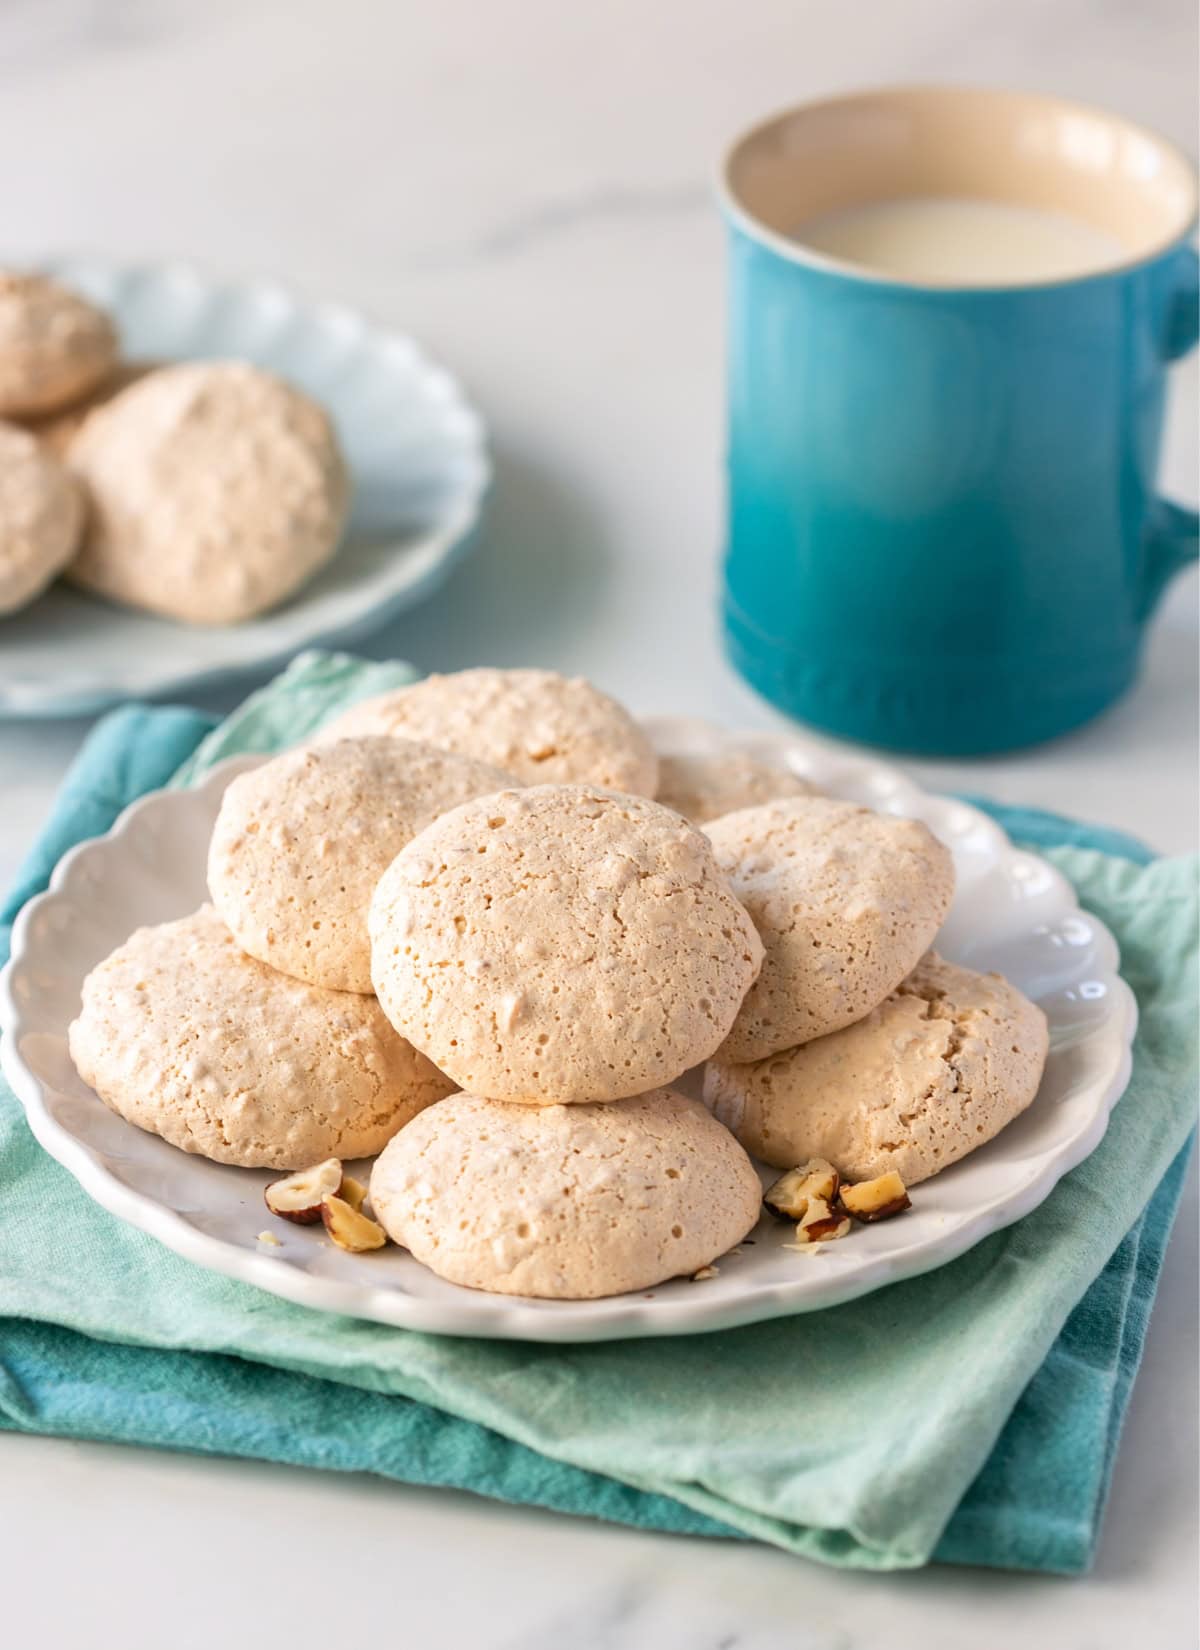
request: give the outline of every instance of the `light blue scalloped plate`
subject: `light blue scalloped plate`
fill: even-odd
[[[51,272],[109,309],[119,326],[128,359],[243,358],[276,371],[324,404],[335,420],[355,481],[355,500],[344,543],[330,566],[286,604],[243,625],[200,629],[124,609],[60,583],[28,608],[0,621],[0,719],[61,717],[94,713],[125,699],[155,697],[271,670],[304,646],[357,639],[433,593],[471,544],[491,475],[484,426],[455,380],[404,335],[375,328],[354,311],[332,305],[307,304],[274,282],[217,283],[188,265],[119,266],[92,259],[64,259],[49,265]]]

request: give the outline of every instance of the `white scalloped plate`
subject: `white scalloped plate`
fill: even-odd
[[[938,946],[951,959],[1005,973],[1047,1011],[1052,1040],[1045,1078],[1035,1103],[993,1142],[915,1191],[913,1211],[896,1221],[858,1229],[813,1257],[786,1247],[791,1229],[761,1222],[750,1245],[723,1259],[714,1280],[674,1281],[648,1292],[589,1302],[546,1302],[477,1293],[443,1282],[398,1249],[358,1258],[336,1250],[318,1230],[278,1226],[283,1247],[265,1251],[255,1237],[269,1222],[260,1196],[270,1174],[216,1165],[173,1148],[110,1113],[73,1070],[65,1038],[85,974],[138,926],[179,917],[203,902],[208,837],[226,783],[255,759],[224,762],[198,790],[156,792],[127,809],[108,835],[77,847],[56,868],[49,892],[27,904],[15,924],[11,962],[0,978],[0,1058],[38,1139],[100,1204],[191,1260],[311,1307],[429,1332],[548,1341],[578,1341],[701,1332],[829,1306],[942,1264],[1039,1205],[1062,1175],[1093,1151],[1128,1080],[1136,1018],[1135,998],[1118,975],[1118,949],[1108,929],[1079,909],[1071,886],[1046,861],[1014,848],[999,827],[972,807],[925,793],[894,768],[785,737],[732,738],[693,722],[658,720],[648,725],[660,749],[751,748],[792,767],[829,792],[925,821],[954,852],[959,888]]]
[[[161,695],[267,669],[316,642],[350,642],[434,592],[469,546],[491,475],[482,422],[448,372],[430,361],[407,335],[373,328],[360,315],[339,306],[306,304],[275,283],[218,284],[187,265],[119,266],[92,259],[68,259],[50,265],[51,272],[109,309],[119,323],[125,355],[134,359],[241,358],[273,369],[318,399],[333,415],[356,483],[352,514],[343,543],[330,565],[283,606],[239,626],[194,628],[113,605],[60,581],[30,607],[0,620],[0,718],[61,717],[95,712],[123,699]]]

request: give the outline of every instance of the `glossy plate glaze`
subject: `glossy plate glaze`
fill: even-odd
[[[225,762],[196,790],[153,793],[126,811],[108,835],[77,847],[58,864],[48,893],[30,902],[15,923],[11,963],[0,978],[0,1056],[37,1138],[100,1204],[189,1259],[310,1307],[435,1333],[562,1342],[693,1333],[826,1307],[940,1265],[1039,1205],[1061,1176],[1095,1148],[1129,1076],[1136,1011],[1132,994],[1119,976],[1117,946],[1105,927],[1078,907],[1071,885],[1042,859],[1014,848],[1000,828],[969,805],[927,794],[889,765],[807,744],[802,737],[732,737],[691,721],[661,720],[647,724],[661,750],[753,750],[792,768],[831,793],[925,821],[955,854],[959,889],[938,946],[952,960],[1005,973],[1045,1008],[1051,1027],[1051,1051],[1038,1099],[1001,1137],[915,1191],[912,1213],[888,1223],[858,1229],[814,1256],[789,1248],[791,1228],[763,1221],[749,1245],[720,1260],[717,1277],[700,1282],[679,1279],[644,1293],[590,1302],[544,1302],[477,1293],[443,1282],[397,1248],[357,1258],[333,1248],[322,1232],[270,1221],[261,1199],[269,1173],[217,1165],[179,1151],[110,1113],[72,1069],[65,1037],[86,973],[138,926],[181,917],[204,900],[207,843],[224,786],[255,759]],[[283,1246],[264,1250],[256,1234],[275,1226]]]
[[[304,303],[281,286],[264,282],[219,284],[187,265],[121,266],[82,258],[56,262],[49,271],[107,308],[117,320],[127,358],[153,360],[239,358],[275,370],[323,403],[333,416],[354,477],[355,499],[343,544],[331,564],[284,605],[239,626],[194,628],[105,602],[60,581],[31,606],[0,621],[0,718],[58,717],[93,713],[125,698],[156,696],[269,669],[304,646],[360,637],[433,592],[470,545],[490,476],[484,428],[454,379],[404,334],[374,328],[360,315],[339,306]]]

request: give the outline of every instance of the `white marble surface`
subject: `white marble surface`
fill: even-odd
[[[486,544],[439,599],[378,642],[425,665],[535,662],[587,671],[644,711],[692,710],[735,724],[769,726],[774,717],[721,664],[711,618],[720,514],[722,237],[708,199],[707,172],[721,141],[758,112],[834,88],[900,78],[1022,84],[1108,103],[1194,147],[1196,38],[1190,0],[1057,0],[740,0],[608,0],[603,4],[251,0],[5,0],[0,14],[0,255],[7,260],[81,246],[128,257],[190,255],[226,271],[276,273],[313,293],[353,301],[417,333],[462,373],[494,427],[501,476]],[[256,1643],[316,1627],[327,1598],[335,1634],[399,1636],[424,1650],[672,1649],[726,1646],[837,1650],[882,1643],[932,1650],[1035,1633],[1065,1649],[1124,1645],[1152,1631],[1171,1650],[1194,1641],[1196,1400],[1195,1177],[1168,1261],[1096,1573],[1077,1583],[942,1570],[890,1578],[834,1574],[759,1548],[642,1535],[362,1480],[29,1438],[0,1439],[0,1538],[8,1636],[56,1649],[103,1642],[134,1650]],[[1139,833],[1169,852],[1192,848],[1196,833],[1197,623],[1195,577],[1178,583],[1154,629],[1144,681],[1121,707],[1071,740],[996,762],[918,764],[924,780],[1087,815]],[[0,728],[0,882],[9,877],[86,727]],[[1177,376],[1164,481],[1195,498],[1195,363]]]

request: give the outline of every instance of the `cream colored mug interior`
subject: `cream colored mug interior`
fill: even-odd
[[[1182,153],[1150,131],[1104,111],[1040,95],[956,88],[891,88],[796,107],[755,126],[732,146],[722,178],[728,208],[747,230],[795,260],[837,264],[794,239],[806,219],[871,203],[915,197],[969,198],[1064,213],[1116,239],[1125,254],[1107,268],[1121,268],[1151,259],[1187,234],[1197,220],[1196,170]],[[860,266],[843,265],[849,273],[867,274]]]

